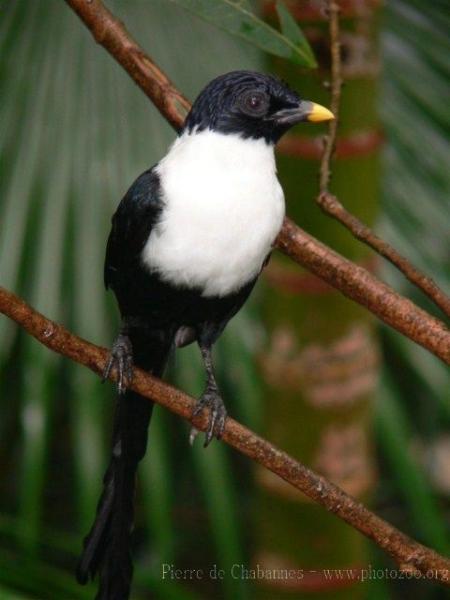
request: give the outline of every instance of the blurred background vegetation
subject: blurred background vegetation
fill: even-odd
[[[0,2],[0,282],[45,314],[92,341],[109,347],[117,329],[118,317],[111,294],[103,290],[102,275],[105,242],[112,212],[134,177],[160,158],[175,134],[121,69],[93,40],[74,14],[59,0]],[[94,597],[94,587],[83,588],[75,584],[72,571],[96,504],[107,455],[114,390],[86,370],[53,355],[1,317],[0,326],[0,599],[74,600]],[[267,501],[259,475],[255,486],[252,466],[217,442],[204,451],[199,443],[191,451],[187,442],[188,426],[160,409],[155,411],[150,434],[150,452],[141,466],[137,516],[135,598],[224,598],[285,597],[281,590],[262,591],[249,580],[227,577],[219,582],[208,579],[199,583],[161,579],[161,563],[207,569],[214,564],[228,570],[235,562],[249,567],[257,551],[271,542],[255,536],[277,512],[276,496]],[[393,0],[378,13],[383,69],[377,77],[377,102],[386,137],[382,158],[380,206],[377,230],[449,291],[448,170],[448,7],[446,1]],[[367,408],[368,452],[376,473],[370,493],[371,507],[409,534],[440,551],[449,552],[448,527],[450,484],[450,372],[434,357],[377,322],[381,351],[381,383]],[[108,5],[123,21],[138,41],[191,100],[209,79],[230,69],[269,68],[266,56],[164,0],[108,1]],[[267,347],[273,321],[271,291],[262,284],[248,307],[232,322],[217,347],[217,360],[230,414],[287,448],[270,425],[283,411],[283,396],[262,384],[261,349]],[[341,590],[292,591],[289,597],[442,598],[443,590],[431,583],[379,580]],[[204,379],[195,348],[180,351],[170,368],[172,381],[192,394],[199,394]],[[383,263],[380,273],[397,289],[433,313],[434,308],[394,270]],[[363,564],[378,568],[392,565],[369,543],[363,549]],[[314,528],[303,531],[300,524],[288,533],[300,549],[313,546]],[[307,219],[314,221],[313,188],[301,191]],[[300,413],[295,424],[297,438],[310,435]],[[294,325],[300,329],[306,300],[300,296]],[[289,190],[289,166],[281,155],[279,168]],[[292,78],[300,76],[272,61],[270,67]],[[334,530],[328,534],[338,548],[340,543]],[[354,200],[355,212],[365,196]],[[304,504],[298,512],[310,515]]]

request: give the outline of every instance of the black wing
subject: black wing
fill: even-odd
[[[156,223],[163,206],[160,190],[159,178],[154,167],[139,176],[124,196],[112,218],[112,227],[107,244],[104,271],[104,281],[106,288],[110,287],[116,291],[120,288],[124,288],[127,284],[127,280],[135,274],[136,269],[140,270],[140,255],[155,223]]]

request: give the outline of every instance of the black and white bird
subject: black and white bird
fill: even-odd
[[[171,350],[195,341],[199,345],[206,371],[206,386],[193,414],[210,409],[205,445],[223,434],[226,412],[214,374],[211,349],[226,325],[246,301],[271,251],[272,245],[282,225],[285,209],[283,192],[276,175],[274,145],[289,128],[303,121],[317,122],[332,119],[332,113],[320,105],[304,100],[275,77],[248,71],[236,71],[217,77],[206,86],[195,101],[179,136],[159,163],[138,177],[124,197],[112,219],[112,228],[107,244],[104,274],[105,285],[115,293],[122,318],[120,332],[113,346],[106,376],[114,365],[119,371],[119,393],[113,431],[112,453],[94,523],[85,541],[77,572],[78,579],[82,584],[99,573],[100,582],[97,600],[124,600],[128,598],[132,572],[130,549],[136,469],[146,450],[147,432],[152,410],[152,403],[126,388],[134,365],[161,377]]]

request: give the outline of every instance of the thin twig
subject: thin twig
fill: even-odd
[[[341,69],[341,57],[339,35],[339,7],[334,0],[329,0],[327,5],[329,20],[331,63],[331,67],[330,108],[336,119],[329,121],[329,126],[328,134],[325,139],[324,149],[321,161],[320,172],[320,192],[323,193],[327,192],[331,174],[330,162],[335,148],[336,138],[339,119],[342,82]]]
[[[391,245],[380,238],[367,226],[345,208],[334,195],[327,192],[319,194],[318,202],[323,210],[342,224],[358,239],[370,247],[398,268],[410,282],[423,291],[446,315],[450,317],[450,297],[444,293],[442,289],[436,284],[434,280],[415,267],[411,262],[400,254]]]
[[[398,268],[410,282],[423,291],[446,315],[450,317],[450,299],[431,278],[423,273],[413,265],[394,248],[375,234],[372,230],[346,209],[342,204],[328,189],[331,173],[330,163],[335,146],[339,116],[342,81],[342,70],[339,33],[339,5],[333,0],[328,0],[327,5],[329,16],[329,25],[331,64],[331,110],[335,116],[335,120],[329,122],[329,133],[326,138],[320,168],[320,191],[316,201],[324,212],[335,219],[347,228],[353,236],[370,247]]]
[[[302,230],[286,219],[282,229],[277,239],[277,247],[295,261],[343,293],[349,298],[364,306],[386,323],[401,333],[430,351],[446,363],[450,364],[450,332],[442,322],[432,317],[373,276],[366,270],[348,261]],[[76,12],[93,34],[95,38],[124,68],[147,95],[158,107],[162,115],[178,130],[182,127],[185,110],[189,108],[189,103],[131,37],[123,25],[104,6],[100,0],[65,0]],[[152,66],[142,72],[141,64]],[[182,98],[183,112],[178,107]]]
[[[326,509],[358,530],[391,555],[401,569],[420,573],[428,579],[433,579],[450,586],[450,561],[432,550],[416,542],[376,515],[332,483],[303,465],[287,454],[232,419],[227,418],[223,440],[240,452],[276,474]],[[108,351],[79,338],[60,325],[48,319],[36,311],[15,295],[0,287],[0,312],[8,316],[46,347],[89,368],[98,375],[102,375],[108,356]],[[208,424],[207,414],[190,419],[196,401],[182,392],[136,368],[130,387],[141,395],[161,405],[191,422],[197,429],[205,431]],[[111,380],[116,381],[115,369],[110,375]]]

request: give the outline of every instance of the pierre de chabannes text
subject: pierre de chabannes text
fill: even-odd
[[[432,568],[425,574],[417,571],[386,568],[376,568],[369,565],[364,568],[337,568],[305,569],[285,568],[269,569],[257,564],[250,566],[240,563],[235,563],[229,569],[220,568],[217,564],[213,564],[208,568],[177,568],[174,564],[165,563],[161,564],[161,576],[163,580],[185,580],[198,581],[206,579],[213,580],[222,580],[228,577],[244,580],[300,580],[311,574],[320,574],[325,579],[355,580],[361,582],[380,579],[432,579],[436,577],[436,573]],[[450,580],[450,571],[447,575],[447,580]]]

